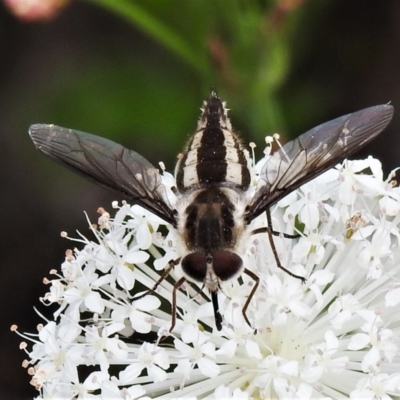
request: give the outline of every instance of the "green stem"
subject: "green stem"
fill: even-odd
[[[189,64],[201,73],[205,73],[210,69],[204,57],[192,51],[190,45],[168,27],[164,25],[153,16],[137,4],[130,0],[88,0],[95,4],[110,10],[116,14],[121,16],[161,43],[172,52]]]

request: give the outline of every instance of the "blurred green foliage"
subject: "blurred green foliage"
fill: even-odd
[[[186,138],[195,128],[201,103],[208,95],[211,87],[215,86],[221,98],[227,101],[235,127],[242,132],[246,142],[253,140],[262,147],[264,135],[286,131],[286,121],[279,92],[290,71],[291,59],[291,44],[301,24],[302,1],[288,0],[242,1],[236,0],[195,1],[169,0],[91,0],[92,3],[116,14],[121,20],[114,23],[130,24],[139,31],[136,41],[123,52],[103,53],[107,46],[124,46],[124,42],[112,44],[112,33],[109,42],[85,55],[84,62],[77,66],[72,55],[69,62],[64,61],[69,55],[64,55],[62,63],[57,65],[57,73],[49,76],[48,103],[43,105],[45,110],[44,120],[112,138],[114,134],[125,135],[124,144],[141,152],[155,162],[161,159],[167,162],[168,169],[172,170],[175,154],[180,151]],[[150,151],[156,159],[149,156]]]
[[[276,93],[288,75],[290,62],[290,49],[291,35],[296,34],[300,7],[303,2],[290,0],[278,1],[243,1],[238,0],[194,1],[168,0],[134,1],[93,0],[95,4],[102,5],[123,17],[141,29],[193,70],[196,75],[196,86],[207,92],[211,85],[215,85],[222,97],[228,99],[230,106],[246,115],[247,127],[253,132],[268,131],[284,127],[284,120]],[[167,74],[159,74],[154,80],[154,84],[164,87],[163,79],[170,78]]]

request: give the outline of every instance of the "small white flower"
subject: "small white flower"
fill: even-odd
[[[125,327],[124,324],[118,323],[113,323],[104,327],[89,326],[86,329],[85,335],[86,339],[86,344],[83,356],[88,359],[88,363],[97,364],[100,366],[101,371],[106,372],[110,365],[110,360],[115,359],[123,360],[127,358],[128,354],[126,343],[117,338],[109,338],[110,335],[120,331]]]
[[[118,385],[114,382],[110,381],[103,381],[100,386],[101,390],[101,394],[95,398],[99,398],[102,400],[107,400],[111,399],[116,400],[133,400],[139,398],[145,400],[145,397],[142,397],[146,391],[142,386],[138,385],[133,385],[127,388],[120,389]]]
[[[352,294],[349,293],[339,297],[333,302],[329,308],[328,312],[329,312],[330,323],[334,329],[338,330],[341,329],[344,323],[352,319],[355,312],[361,309],[361,305],[359,303]]]
[[[134,383],[137,377],[141,374],[144,369],[147,371],[147,375],[152,378],[156,382],[160,382],[166,380],[167,376],[166,369],[170,366],[168,354],[164,349],[150,343],[145,343],[137,350],[137,359],[130,362],[129,366],[119,374],[120,384],[126,385]]]
[[[178,364],[175,371],[183,375],[185,379],[188,379],[193,368],[197,366],[202,374],[207,377],[212,378],[218,376],[220,372],[220,368],[213,359],[215,359],[215,345],[208,340],[208,336],[202,333],[196,328],[192,326],[188,326],[182,333],[182,341],[177,339],[174,342],[175,348],[180,352]]]
[[[314,231],[319,225],[321,217],[324,213],[328,213],[337,220],[339,219],[339,211],[329,205],[326,201],[330,198],[330,193],[324,189],[323,185],[319,185],[315,180],[304,185],[299,189],[300,197],[297,201],[292,201],[286,209],[283,217],[285,222],[287,222],[290,216],[298,215],[300,221],[304,223],[309,231]],[[330,178],[330,174],[324,174],[318,181],[325,180],[326,184],[330,182]]]
[[[147,333],[151,331],[152,320],[147,313],[156,309],[160,306],[161,303],[159,299],[151,295],[149,295],[130,304],[120,305],[116,305],[113,310],[111,316],[114,321],[124,321],[128,318],[134,331],[141,333]]]
[[[337,357],[336,354],[339,348],[339,341],[332,331],[325,331],[325,341],[314,346],[311,346],[309,352],[305,358],[304,363],[305,367],[301,373],[301,377],[305,382],[312,383],[316,382],[324,375],[322,374],[332,372],[339,375],[345,368],[349,360],[348,356]]]
[[[285,278],[283,283],[276,275],[272,275],[265,279],[265,285],[267,292],[268,302],[273,305],[273,315],[272,324],[276,326],[286,324],[289,312],[299,317],[305,317],[311,313],[311,309],[302,301],[304,295],[304,291],[299,280],[291,279],[287,279]]]
[[[235,399],[250,400],[249,394],[246,392],[238,388],[236,388],[232,390],[228,386],[224,385],[220,385],[215,391],[214,394],[214,398],[217,399]]]
[[[385,360],[391,362],[397,353],[398,347],[394,342],[394,335],[392,330],[388,329],[379,329],[375,323],[372,327],[368,326],[362,326],[361,329],[367,333],[357,333],[352,337],[348,346],[348,350],[360,350],[365,348],[369,348],[369,351],[364,355],[362,363],[362,368],[364,372],[379,372],[380,368],[380,363]],[[378,319],[376,323],[380,322]]]
[[[350,398],[355,400],[362,399],[369,399],[373,400],[375,399],[388,400],[393,399],[392,394],[398,392],[400,383],[400,377],[398,373],[390,374],[384,374],[372,375],[362,378],[357,384],[357,388],[350,393]]]
[[[257,399],[392,399],[400,396],[400,246],[400,189],[383,179],[380,162],[372,158],[366,160],[348,161],[325,173],[285,198],[271,209],[275,231],[292,234],[301,230],[298,241],[275,236],[274,241],[282,266],[298,275],[308,277],[305,285],[278,268],[266,234],[250,235],[241,255],[246,268],[259,278],[259,285],[247,308],[246,315],[252,326],[246,323],[242,310],[255,283],[245,274],[234,280],[222,283],[218,298],[223,324],[221,331],[216,331],[212,305],[204,292],[188,284],[176,291],[177,309],[176,325],[170,336],[165,338],[171,325],[171,306],[174,284],[182,272],[177,264],[152,294],[148,293],[170,262],[182,256],[175,230],[157,217],[137,206],[113,204],[117,215],[111,216],[103,209],[94,241],[81,236],[76,239],[78,249],[68,251],[60,273],[54,277],[42,303],[57,305],[53,321],[47,321],[36,335],[20,334],[34,343],[28,354],[32,383],[40,392],[38,399],[60,398],[103,399],[167,398],[172,399],[228,398]],[[171,174],[163,173],[164,199],[174,205],[176,199],[172,189],[174,182]],[[253,191],[257,183],[257,173],[270,155],[268,150],[264,159],[255,166]],[[262,215],[253,222],[252,229],[266,226],[266,217]],[[367,168],[373,175],[359,173]]]

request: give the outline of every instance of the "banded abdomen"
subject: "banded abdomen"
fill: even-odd
[[[233,131],[224,105],[214,92],[204,104],[196,133],[190,140],[186,149],[178,161],[175,172],[178,190],[182,193],[191,190],[215,184],[239,189],[244,191],[248,189],[250,182],[250,172],[248,168],[248,152],[243,147],[238,137]]]

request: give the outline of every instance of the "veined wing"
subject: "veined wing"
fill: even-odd
[[[271,156],[263,168],[260,175],[260,186],[250,205],[246,214],[246,220],[249,222],[262,213],[270,206],[294,190],[340,162],[371,141],[389,124],[393,115],[393,107],[389,105],[380,105],[349,114],[320,125],[303,134],[294,140],[286,144]]]
[[[149,162],[139,154],[107,139],[86,133],[53,125],[37,124],[30,127],[29,134],[35,145],[48,156],[78,173],[87,177],[132,199],[134,203],[139,205],[152,212],[167,222],[175,224],[174,212],[167,199],[165,188],[161,183],[161,178],[157,169]]]

